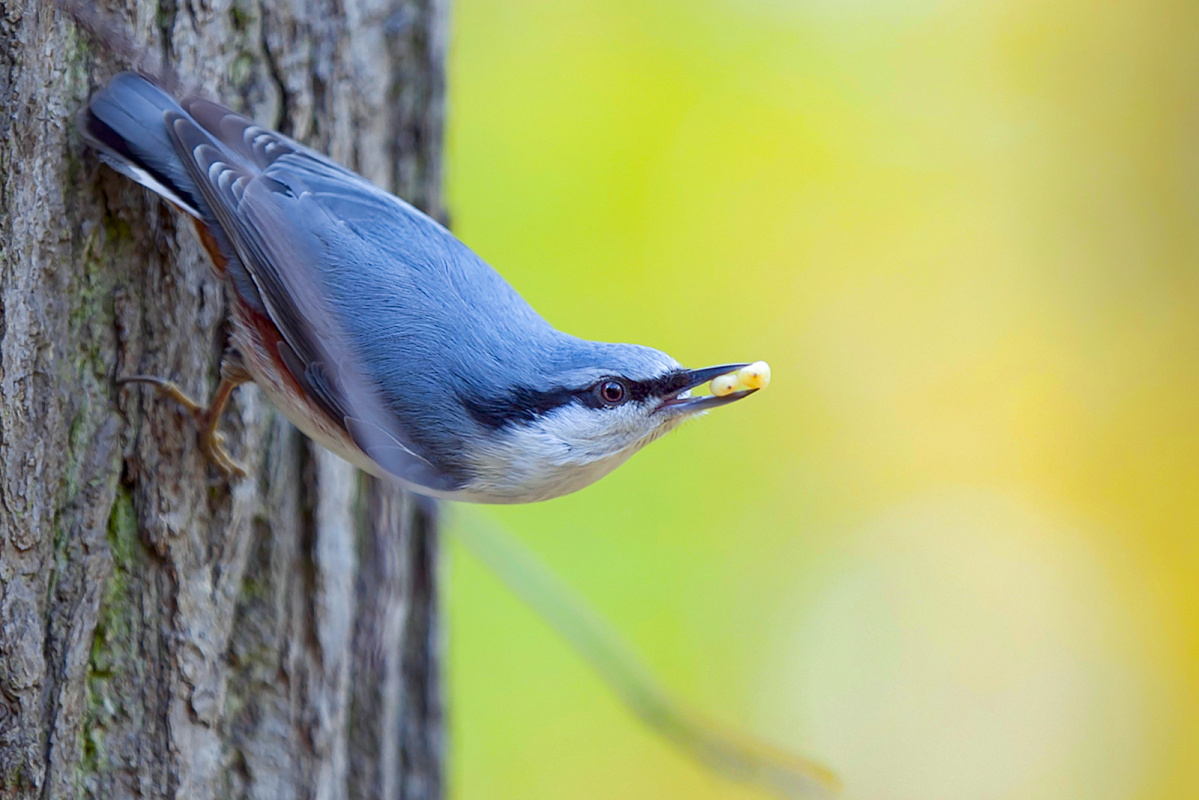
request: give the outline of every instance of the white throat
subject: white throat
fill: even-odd
[[[624,408],[598,412],[577,404],[567,404],[529,424],[518,424],[506,429],[475,456],[473,466],[476,476],[463,494],[465,498],[477,501],[499,503],[533,502],[563,495],[587,486],[609,473],[646,445],[675,427],[682,418],[649,421],[640,409]]]

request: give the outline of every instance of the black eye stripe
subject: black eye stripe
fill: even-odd
[[[638,401],[644,400],[650,397],[664,397],[675,394],[685,388],[691,381],[690,374],[684,370],[677,370],[661,376],[647,380],[627,382],[629,387],[631,399]]]
[[[575,393],[569,389],[558,388],[545,391],[537,391],[522,387],[515,387],[505,396],[493,398],[483,398],[475,396],[459,398],[472,418],[486,427],[497,430],[516,423],[529,423],[555,409],[572,402],[575,398]]]
[[[626,400],[638,402],[651,398],[658,398],[673,395],[685,388],[691,381],[690,373],[684,370],[677,370],[658,377],[637,381],[631,380],[618,375],[608,376],[600,379],[596,384],[592,384],[591,390],[610,380],[618,381],[625,386],[627,394]]]
[[[581,388],[558,387],[542,391],[521,387],[513,387],[507,394],[497,397],[464,396],[459,399],[471,417],[481,425],[496,430],[518,423],[528,424],[558,408],[576,401],[589,408],[610,408],[610,404],[604,402],[596,389],[610,379],[623,383],[626,390],[625,402],[640,402],[650,398],[665,397],[679,392],[690,383],[689,372],[678,370],[655,378],[637,381],[627,379],[617,375],[608,376]]]

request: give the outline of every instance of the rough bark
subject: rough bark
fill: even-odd
[[[226,301],[189,223],[161,201],[108,170],[82,147],[72,119],[92,89],[126,65],[96,46],[46,0],[2,0],[0,16],[0,797],[433,798],[441,795],[438,642],[434,597],[435,522],[429,508],[360,474],[298,435],[250,385],[238,390],[224,424],[233,455],[249,468],[250,478],[227,484],[200,454],[191,418],[144,387],[117,387],[113,377],[139,373],[171,377],[196,397],[207,397],[218,381]],[[437,215],[442,104],[443,8],[434,0],[98,0],[194,86],[326,152]]]

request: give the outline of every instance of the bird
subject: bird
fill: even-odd
[[[102,162],[164,198],[192,219],[217,273],[230,290],[230,346],[221,362],[221,382],[207,405],[195,402],[171,381],[143,374],[121,379],[120,383],[148,383],[185,406],[198,422],[200,449],[230,478],[246,474],[228,453],[218,429],[221,413],[234,388],[252,380],[284,415],[306,435],[361,469],[428,497],[480,503],[527,503],[559,497],[587,486],[615,469],[641,448],[693,417],[753,394],[755,387],[699,396],[692,391],[720,376],[735,376],[747,363],[688,369],[662,351],[647,346],[590,341],[559,331],[542,317],[494,270],[438,221],[324,155],[198,94],[172,93],[151,75],[123,71],[94,93],[78,117],[80,132]]]

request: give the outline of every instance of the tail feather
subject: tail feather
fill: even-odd
[[[118,171],[169,200],[191,215],[201,219],[206,217],[203,198],[171,141],[165,118],[167,111],[187,115],[176,100],[163,89],[143,76],[133,73],[122,73],[94,95],[80,117],[80,129],[85,139],[99,152],[101,159]]]

